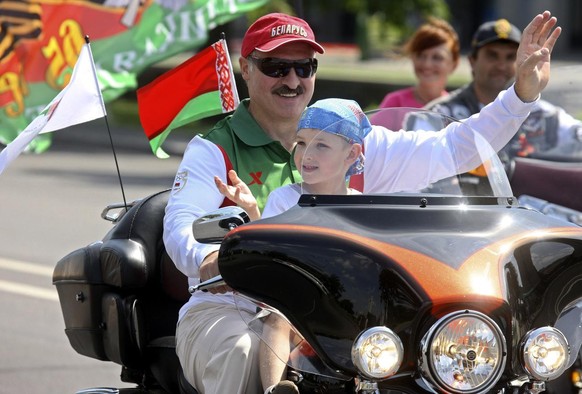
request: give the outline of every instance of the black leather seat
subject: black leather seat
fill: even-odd
[[[169,195],[169,189],[146,197],[133,206],[115,224],[102,240],[70,253],[58,262],[53,273],[53,282],[57,288],[65,321],[65,331],[73,348],[79,353],[89,357],[112,362],[122,365],[122,380],[153,388],[159,384],[169,393],[197,394],[195,390],[184,380],[175,350],[175,331],[179,309],[189,297],[187,277],[177,270],[165,250],[162,238],[163,228],[163,218]]]
[[[134,267],[141,266],[140,273],[146,279],[140,281],[144,286],[134,289],[140,306],[133,310],[129,320],[134,322],[133,333],[148,367],[155,379],[168,391],[172,393],[196,394],[196,390],[184,379],[175,350],[175,330],[179,309],[189,297],[187,278],[176,267],[165,251],[162,238],[163,228],[163,218],[169,195],[169,189],[146,197],[128,211],[105,237],[101,249],[101,257],[104,271],[108,272],[111,279],[115,278],[120,287],[131,290],[131,279],[125,277],[129,274],[136,275]],[[145,263],[141,267],[142,258]]]

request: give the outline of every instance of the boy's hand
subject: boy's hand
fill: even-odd
[[[260,213],[258,209],[257,202],[247,185],[240,179],[234,170],[230,170],[228,176],[232,185],[225,184],[217,175],[214,178],[215,183],[220,193],[244,209],[252,220],[260,219]]]
[[[542,14],[538,14],[528,25],[524,30],[520,44],[517,53],[516,63],[517,67],[515,87],[515,92],[522,101],[529,102],[536,100],[549,81],[550,73],[550,56],[556,42],[561,33],[561,27],[554,28],[557,22],[556,18],[551,16],[550,11],[546,11]]]

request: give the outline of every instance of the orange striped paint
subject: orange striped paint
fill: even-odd
[[[458,301],[467,295],[487,297],[488,301],[497,299],[500,305],[507,299],[507,290],[502,279],[502,265],[509,260],[510,255],[515,248],[530,242],[567,237],[578,239],[582,239],[582,229],[570,227],[549,228],[538,231],[529,231],[520,233],[489,245],[468,257],[459,269],[454,269],[443,262],[426,255],[391,244],[379,241],[348,232],[323,227],[299,225],[267,224],[254,224],[250,226],[241,226],[234,230],[230,234],[259,230],[274,231],[278,230],[291,231],[322,236],[329,236],[354,242],[389,257],[409,273],[421,286],[426,292],[434,304],[446,302],[450,300]]]

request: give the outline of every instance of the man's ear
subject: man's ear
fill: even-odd
[[[473,69],[473,67],[476,61],[477,56],[477,52],[472,52],[467,58],[469,62],[471,69]]]
[[[249,64],[249,60],[241,56],[239,59],[239,63],[241,75],[245,81],[248,81],[250,77],[250,72],[249,68],[250,66]]]

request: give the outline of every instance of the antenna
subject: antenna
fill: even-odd
[[[107,112],[106,112],[101,91],[99,87],[98,81],[90,44],[90,40],[88,35],[86,35],[85,40],[88,45],[89,53],[91,60],[91,64],[93,71],[94,80],[98,90],[103,110],[105,120],[110,142],[111,147],[114,158],[117,173],[121,190],[125,210],[127,213],[128,208],[123,185],[118,162],[110,128],[108,121]]]

